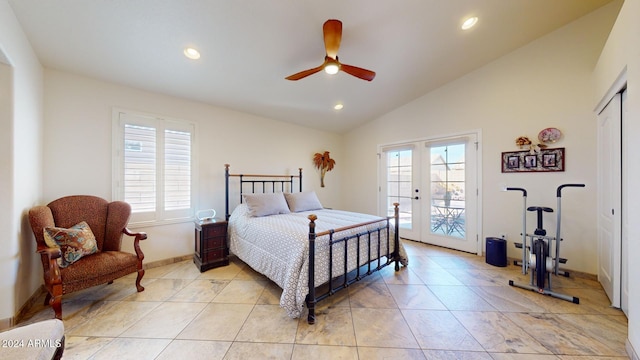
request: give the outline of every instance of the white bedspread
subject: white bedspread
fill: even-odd
[[[298,318],[302,313],[308,291],[308,232],[308,214],[317,214],[316,233],[370,221],[381,218],[371,215],[328,209],[260,217],[250,217],[246,204],[240,204],[233,212],[229,220],[230,251],[254,269],[268,277],[284,290],[279,303],[290,317]],[[328,236],[316,238],[315,284],[317,286],[328,281]],[[337,252],[334,245],[334,276],[342,274],[344,264],[343,249]],[[349,255],[349,270],[354,270],[356,261],[355,240],[347,251]],[[340,238],[349,234],[361,233],[365,228],[359,227],[347,231],[333,238]],[[386,230],[381,232],[383,239],[380,254],[387,254]],[[408,262],[404,248],[400,242],[401,263],[406,266]],[[371,253],[374,259],[377,255],[377,241],[375,241]],[[390,245],[393,251],[393,222],[391,226]],[[375,229],[381,226],[376,223],[365,227],[369,229]],[[366,249],[366,237],[361,237],[361,246]],[[361,257],[366,257],[367,250],[361,250]],[[367,259],[361,259],[361,265],[367,262]]]

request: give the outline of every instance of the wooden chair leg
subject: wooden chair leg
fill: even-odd
[[[62,285],[58,285],[53,287],[53,294],[49,293],[47,295],[48,300],[48,304],[52,307],[55,313],[55,318],[62,320]]]
[[[144,287],[141,284],[141,280],[145,273],[145,270],[143,269],[139,269],[138,272],[136,280],[136,287],[138,292],[140,292],[144,291]]]

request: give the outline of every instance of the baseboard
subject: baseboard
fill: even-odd
[[[626,351],[628,355],[631,360],[640,360],[640,358],[635,350],[629,341],[628,337],[625,342],[625,345]]]
[[[143,264],[143,268],[146,270],[147,269],[151,269],[157,267],[168,265],[175,263],[193,259],[193,255],[182,255],[184,256],[179,256],[177,257],[159,260],[156,261]]]

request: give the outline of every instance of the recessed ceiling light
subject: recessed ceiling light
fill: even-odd
[[[335,110],[339,110],[343,109],[343,104],[341,103],[339,103],[335,105],[334,108]]]
[[[184,49],[184,55],[188,58],[194,60],[196,60],[200,58],[200,54],[199,51],[193,48],[189,47],[188,47]]]
[[[463,30],[467,30],[473,27],[478,21],[478,17],[469,17],[469,18],[465,20],[461,26],[461,27]]]

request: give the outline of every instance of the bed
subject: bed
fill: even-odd
[[[290,317],[296,318],[302,316],[305,304],[308,309],[307,321],[312,325],[315,321],[315,309],[316,303],[391,264],[395,264],[395,271],[409,263],[397,231],[399,209],[398,204],[394,204],[396,214],[392,217],[380,217],[371,215],[324,208],[313,191],[302,192],[302,169],[295,175],[255,175],[231,174],[227,163],[225,169],[225,209],[228,222],[229,245],[231,253],[255,270],[266,276],[283,289],[280,305]],[[232,194],[238,196],[234,210],[230,214]],[[238,187],[230,188],[231,178],[238,178]]]

